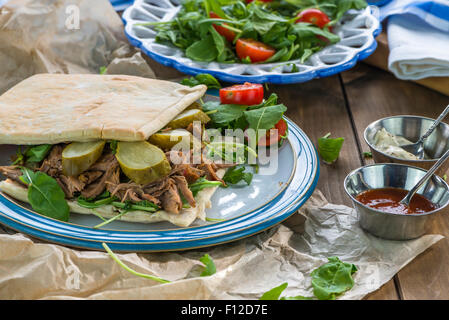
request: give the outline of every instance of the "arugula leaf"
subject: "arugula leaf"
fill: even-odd
[[[331,134],[332,133],[329,133],[324,136],[318,139],[318,151],[320,155],[323,160],[324,161],[328,163],[332,163],[336,161],[338,159],[344,140],[345,139],[341,137],[339,138],[329,138]]]
[[[337,295],[339,295],[352,288],[354,284],[352,276],[357,270],[356,266],[352,264],[340,261],[338,257],[331,257],[327,259],[329,262],[316,269],[311,273],[312,279],[312,285],[314,289],[314,294],[318,299],[323,300],[335,299]]]
[[[240,165],[233,167],[229,168],[223,177],[223,181],[227,183],[228,184],[236,184],[243,180],[248,185],[250,185],[253,177],[253,174],[249,172],[245,172],[245,166],[241,165]]]
[[[288,284],[287,282],[286,282],[264,293],[259,299],[260,300],[279,300],[279,298],[283,291],[287,288]]]
[[[39,145],[33,146],[27,149],[25,153],[27,163],[28,162],[40,162],[45,159],[45,158],[48,154],[53,146],[50,144],[42,144],[44,145]]]
[[[198,192],[206,188],[213,187],[221,186],[223,184],[219,181],[212,181],[208,180],[204,177],[201,177],[198,179],[193,183],[189,185],[189,188],[194,196],[195,196],[199,193]]]
[[[68,221],[70,209],[65,198],[65,194],[59,185],[56,180],[42,172],[35,172],[23,166],[21,180],[28,185],[28,200],[32,207],[35,211],[51,218],[63,221]]]
[[[204,255],[204,256],[200,258],[200,261],[206,266],[200,275],[202,277],[206,276],[210,276],[216,273],[216,267],[214,262],[211,257],[207,254]]]
[[[204,112],[209,116],[214,123],[220,126],[227,126],[233,121],[237,120],[243,116],[247,106],[238,105],[234,104],[221,104],[217,101],[211,101],[204,103],[202,107]]]
[[[129,267],[120,260],[109,247],[106,243],[102,243],[103,248],[104,248],[109,255],[118,265],[134,275],[145,278],[149,279],[162,283],[170,283],[170,281],[151,275],[141,273],[134,270]]]
[[[214,77],[212,75],[203,73],[204,74],[199,74],[194,77],[186,78],[181,81],[181,84],[186,86],[193,87],[202,84],[206,85],[209,89],[220,89],[221,85],[218,80]]]
[[[257,132],[258,130],[263,129],[268,130],[274,127],[277,122],[282,118],[282,116],[287,109],[284,104],[278,104],[257,109],[249,110],[244,112],[245,117],[249,124],[249,128],[253,129]]]
[[[215,46],[214,38],[210,34],[203,39],[199,40],[195,42],[190,46],[186,50],[186,56],[191,59],[198,61],[211,62],[215,60],[218,56],[218,52]]]
[[[25,155],[22,153],[21,146],[19,146],[16,152],[16,158],[12,163],[12,165],[23,165],[25,162]]]

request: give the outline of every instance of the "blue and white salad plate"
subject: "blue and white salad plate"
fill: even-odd
[[[279,150],[278,163],[272,161],[266,165],[261,165],[250,186],[245,185],[226,188],[218,188],[211,199],[212,205],[206,212],[209,221],[194,224],[185,228],[177,227],[167,222],[144,224],[115,221],[101,228],[92,228],[102,221],[96,216],[71,213],[69,222],[62,222],[36,213],[27,205],[0,192],[0,223],[15,230],[49,242],[86,249],[103,250],[102,242],[107,243],[112,250],[128,252],[142,252],[183,250],[220,244],[250,236],[275,226],[296,212],[311,195],[315,188],[319,174],[319,162],[313,144],[302,130],[290,120],[286,118],[289,128],[289,136]],[[16,152],[17,146],[0,145],[0,165],[10,165],[10,157]]]
[[[298,60],[261,64],[235,64],[212,62],[204,62],[194,61],[186,57],[182,50],[173,46],[157,43],[155,39],[157,33],[152,27],[139,25],[146,22],[165,21],[170,21],[176,16],[181,7],[178,0],[136,0],[133,4],[124,11],[122,18],[125,24],[125,33],[131,44],[139,48],[152,59],[163,65],[172,67],[186,74],[193,75],[204,73],[208,73],[223,81],[237,83],[249,82],[282,84],[303,82],[318,78],[330,76],[352,68],[357,62],[366,58],[373,53],[377,46],[375,38],[381,31],[381,26],[377,17],[378,8],[371,6],[359,11],[352,10],[346,13],[339,24],[335,26],[333,31],[342,39],[337,43],[329,46],[311,56],[306,62],[302,63]]]

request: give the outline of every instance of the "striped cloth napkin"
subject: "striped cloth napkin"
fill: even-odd
[[[449,76],[449,0],[394,0],[380,7],[380,20],[388,19],[387,27],[388,43],[390,51],[388,65],[391,72],[401,79],[412,80],[416,80],[431,77],[445,77]]]

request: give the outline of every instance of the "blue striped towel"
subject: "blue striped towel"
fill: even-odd
[[[388,42],[390,50],[388,65],[390,70],[400,79],[415,80],[430,77],[449,76],[449,0],[394,0],[380,8],[380,20],[388,18],[387,27]]]

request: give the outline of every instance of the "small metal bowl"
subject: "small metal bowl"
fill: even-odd
[[[405,116],[396,116],[384,118],[371,123],[364,131],[364,138],[372,153],[373,159],[376,163],[399,163],[422,168],[427,170],[431,168],[436,162],[449,148],[449,125],[442,122],[438,125],[434,131],[424,142],[424,147],[425,153],[432,159],[414,160],[405,160],[384,153],[376,149],[374,145],[374,138],[377,132],[383,128],[390,133],[394,135],[401,136],[412,142],[416,142],[427,130],[433,123],[434,119],[417,116],[403,115]],[[449,161],[448,161],[440,167],[436,174],[440,176],[444,176],[449,168]]]
[[[376,164],[364,166],[349,173],[344,182],[345,191],[349,195],[358,214],[360,226],[365,230],[372,234],[381,238],[393,240],[402,240],[413,239],[421,236],[427,232],[433,218],[449,204],[449,187],[443,179],[434,175],[419,189],[417,193],[423,196],[439,207],[435,210],[427,213],[413,214],[399,214],[389,213],[374,209],[367,206],[356,200],[356,196],[362,192],[372,189],[389,188],[387,187],[409,190],[425,175],[426,171],[420,168],[399,164],[385,163],[387,164]]]

